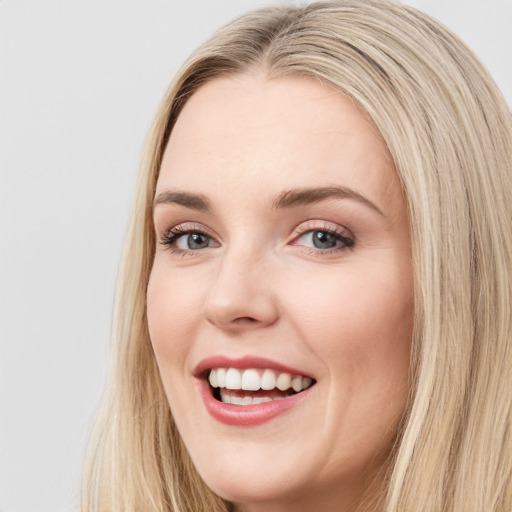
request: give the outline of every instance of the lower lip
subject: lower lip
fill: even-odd
[[[311,388],[291,396],[285,399],[244,406],[228,404],[220,401],[214,398],[210,385],[203,379],[198,379],[201,394],[208,413],[215,419],[222,423],[229,425],[246,427],[259,425],[264,423],[300,404],[307,396]]]

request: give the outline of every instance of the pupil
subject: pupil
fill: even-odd
[[[336,245],[337,241],[336,237],[332,234],[324,231],[315,231],[313,234],[313,243],[316,248],[321,249],[326,249],[334,247]]]
[[[188,235],[188,247],[191,249],[197,249],[204,248],[208,246],[208,237],[205,236],[201,234],[195,233]]]

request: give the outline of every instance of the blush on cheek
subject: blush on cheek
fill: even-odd
[[[148,326],[152,342],[155,349],[165,350],[165,346],[172,344],[174,352],[181,344],[185,350],[188,341],[193,337],[201,318],[200,311],[201,300],[199,296],[201,292],[188,277],[180,279],[179,274],[171,273],[162,261],[162,257],[157,255],[153,269],[149,280],[147,292],[147,308]]]
[[[168,300],[164,291],[151,285],[151,281],[148,287],[147,300],[147,310],[148,328],[151,341],[157,359],[160,366],[165,359],[175,353],[179,346],[180,338],[177,334],[180,330],[180,316],[172,313],[173,309],[173,304]]]

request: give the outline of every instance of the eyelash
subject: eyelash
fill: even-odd
[[[317,225],[303,224],[296,229],[297,236],[295,236],[294,241],[307,234],[317,232],[325,233],[334,237],[337,242],[341,242],[342,245],[327,249],[323,249],[308,247],[304,247],[310,254],[323,255],[337,253],[350,249],[354,246],[355,242],[353,238],[346,229],[342,229],[339,227],[332,228],[325,225],[321,227]],[[300,244],[293,243],[291,245],[298,245]]]
[[[355,243],[353,238],[346,231],[337,227],[333,228],[325,226],[322,227],[305,224],[300,226],[296,230],[296,235],[290,245],[301,246],[294,242],[307,234],[317,232],[325,233],[334,237],[337,242],[341,242],[342,245],[324,249],[303,246],[306,251],[310,254],[321,255],[332,254],[351,249]],[[188,224],[183,224],[172,228],[166,231],[161,238],[160,242],[162,246],[166,247],[172,254],[177,254],[183,256],[195,256],[200,249],[180,249],[176,247],[176,243],[182,236],[193,234],[201,235],[211,240],[215,241],[212,235],[198,225]]]
[[[184,224],[168,229],[163,235],[160,241],[161,245],[167,248],[172,254],[176,254],[184,256],[188,255],[192,256],[196,254],[200,249],[195,250],[191,249],[187,250],[180,249],[175,246],[178,239],[186,235],[193,234],[198,234],[208,238],[209,239],[214,240],[212,236],[205,230],[199,226],[191,224]]]

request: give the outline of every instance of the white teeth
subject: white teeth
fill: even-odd
[[[263,403],[268,402],[275,400],[281,400],[286,397],[279,397],[273,399],[269,397],[261,397],[243,396],[245,397],[232,396],[229,392],[225,390],[221,390],[220,397],[222,402],[229,404],[243,406]]]
[[[262,377],[261,378],[261,389],[266,390],[270,390],[274,389],[276,384],[275,372],[269,369],[266,369],[263,373]]]
[[[256,369],[252,369],[240,370],[236,368],[217,368],[211,370],[208,376],[208,380],[211,386],[215,388],[234,390],[241,390],[256,391],[260,390],[269,391],[276,388],[283,392],[290,389],[297,393],[311,386],[313,382],[311,378],[299,375],[294,375],[284,372],[279,372],[269,369],[260,370]]]
[[[226,373],[226,379],[225,386],[227,389],[231,389],[235,390],[237,389],[241,389],[241,377],[240,373],[237,369],[233,368],[229,368]]]
[[[294,391],[299,392],[303,389],[302,384],[302,377],[300,376],[295,376],[294,378],[293,376],[291,383],[294,390]]]
[[[276,383],[277,388],[282,391],[283,391],[291,387],[291,375],[287,373],[281,373],[278,377]]]
[[[215,372],[216,373],[217,385],[218,387],[222,388],[226,387],[226,369],[224,368],[218,368],[217,370],[213,370],[211,373]]]
[[[249,369],[245,370],[242,376],[241,386],[243,390],[260,390],[260,377],[256,369]]]
[[[272,401],[273,400],[269,397],[253,397],[252,399],[252,403],[255,404],[263,403]]]

